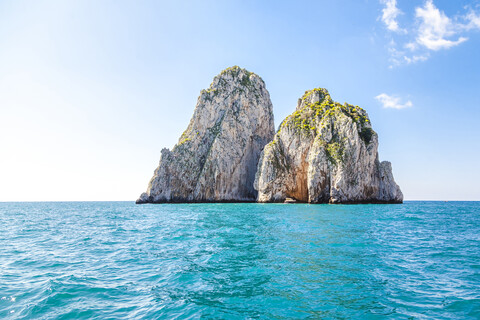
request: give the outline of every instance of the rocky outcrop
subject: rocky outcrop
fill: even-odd
[[[403,199],[402,192],[393,179],[391,163],[378,161],[378,138],[371,126],[367,113],[359,107],[347,104],[342,105],[332,100],[326,89],[314,89],[305,93],[299,101],[295,112],[284,120],[274,138],[263,150],[258,166],[255,182],[259,202],[282,202],[288,197],[302,202],[315,203],[401,203]]]
[[[140,196],[136,203],[191,202],[255,201],[257,193],[253,186],[258,162],[262,149],[275,136],[272,106],[269,94],[262,79],[257,75],[235,66],[222,71],[213,81],[208,90],[202,90],[189,125],[172,150],[162,149],[160,162],[148,186],[147,191]]]

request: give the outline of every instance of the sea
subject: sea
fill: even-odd
[[[452,202],[408,201],[403,204],[385,205],[239,204],[178,204],[136,205],[132,202],[66,202],[0,203],[0,319],[480,319],[480,202]]]

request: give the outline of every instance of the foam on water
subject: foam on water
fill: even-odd
[[[402,205],[206,204],[137,205],[125,202],[79,202],[75,203],[0,203],[0,319],[180,319],[212,318],[221,319],[268,318],[281,319],[306,318],[385,319],[480,319],[480,202],[408,202]]]

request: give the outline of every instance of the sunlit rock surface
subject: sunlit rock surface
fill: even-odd
[[[272,106],[269,94],[262,79],[255,74],[236,66],[222,71],[213,81],[208,90],[202,90],[189,125],[172,150],[162,149],[160,162],[148,186],[147,191],[140,196],[136,203],[191,202],[256,201],[257,193],[253,186],[258,162],[262,149],[275,136]]]
[[[347,104],[342,105],[332,100],[326,89],[314,89],[305,93],[299,101],[295,112],[284,120],[274,138],[264,149],[259,162],[255,182],[259,202],[282,202],[288,197],[304,202],[315,203],[402,203],[403,194],[393,178],[391,163],[378,161],[378,137],[372,128],[367,113],[359,107]]]

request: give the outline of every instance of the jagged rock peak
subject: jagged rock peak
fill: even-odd
[[[212,83],[213,85],[222,79],[236,79],[241,81],[243,86],[248,86],[252,84],[250,82],[249,84],[250,78],[251,76],[256,77],[265,85],[263,81],[263,79],[256,74],[238,66],[234,66],[225,69],[220,72],[220,74],[215,77]]]
[[[342,105],[332,100],[327,90],[322,88],[318,88],[306,92],[298,102],[296,111],[284,120],[274,138],[264,149],[259,162],[255,182],[255,189],[259,191],[258,202],[274,202],[283,201],[288,197],[304,202],[315,203],[353,203],[374,202],[397,203],[403,201],[403,195],[393,179],[390,163],[378,161],[378,136],[372,128],[368,115],[364,109],[346,103]]]
[[[327,89],[321,88],[316,88],[311,90],[305,91],[304,95],[299,99],[298,98],[298,103],[296,109],[296,110],[300,110],[304,108],[304,107],[308,105],[312,105],[324,102],[325,100],[331,102],[332,102],[330,95]]]
[[[190,123],[172,150],[162,149],[159,167],[155,171],[146,192],[141,195],[137,203],[155,202],[210,202],[233,201],[255,201],[257,194],[253,186],[259,156],[265,144],[273,138],[274,132],[273,112],[269,94],[262,79],[257,75],[239,67],[235,66],[224,70],[214,78],[209,88],[201,91]]]

